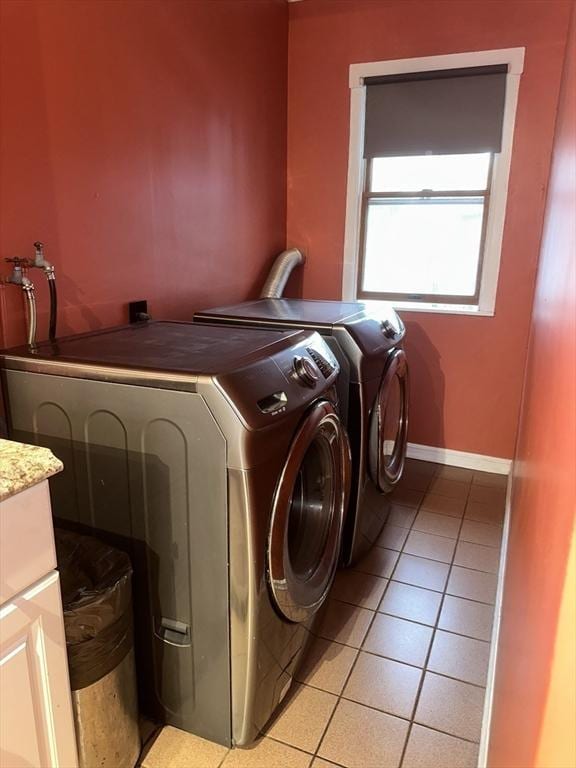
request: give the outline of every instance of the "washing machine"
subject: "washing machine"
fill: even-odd
[[[408,364],[402,345],[406,330],[400,318],[390,305],[380,302],[377,307],[357,302],[323,301],[275,298],[263,299],[209,310],[195,314],[195,321],[259,328],[301,328],[320,332],[342,366],[338,390],[342,413],[346,423],[351,443],[353,462],[352,491],[343,544],[342,565],[352,565],[366,553],[377,539],[388,516],[390,506],[389,493],[401,478],[407,445],[408,407]]]
[[[67,338],[31,351],[22,348],[1,353],[0,362],[11,439],[48,446],[64,462],[64,472],[51,480],[53,511],[60,525],[94,532],[130,552],[134,567],[135,634],[141,709],[152,717],[225,745],[245,745],[255,738],[286,694],[306,645],[316,613],[325,600],[337,566],[350,470],[348,440],[337,409],[334,387],[340,369],[337,361],[322,337],[312,331],[283,332],[156,321]]]

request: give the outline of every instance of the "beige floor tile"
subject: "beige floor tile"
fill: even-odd
[[[475,744],[414,724],[411,730],[406,751],[402,763],[402,768],[477,768],[478,748]]]
[[[399,556],[398,551],[387,549],[380,547],[374,547],[354,566],[354,570],[360,572],[387,578],[391,576]]]
[[[318,757],[315,757],[312,763],[310,768],[339,768],[336,763],[329,762]]]
[[[389,524],[404,528],[410,528],[416,516],[417,512],[416,508],[407,507],[397,504],[391,504],[389,516],[387,522]]]
[[[463,738],[478,741],[480,736],[484,698],[484,689],[465,683],[427,672],[424,679],[415,717],[416,722]]]
[[[491,486],[472,484],[470,490],[469,501],[474,502],[478,502],[487,504],[491,504],[502,510],[505,508],[506,494],[506,488]]]
[[[462,528],[459,536],[460,540],[492,547],[501,547],[502,529],[500,526],[492,525],[481,522],[471,520],[465,518],[462,524]]]
[[[405,463],[405,470],[418,472],[419,473],[424,474],[431,478],[435,475],[440,465],[434,462],[424,461],[412,458],[406,458]]]
[[[441,593],[397,582],[391,580],[378,610],[383,613],[389,614],[409,620],[431,625],[435,625],[438,615],[442,597]]]
[[[434,493],[428,492],[424,498],[419,510],[460,518],[463,516],[466,503],[465,498],[452,498]]]
[[[468,483],[472,482],[474,472],[469,469],[445,465],[439,465],[436,474],[436,478],[441,478],[458,481],[459,482]]]
[[[237,748],[230,750],[223,762],[221,768],[281,768],[309,768],[313,756],[287,745],[268,738],[264,738],[245,748]],[[161,768],[173,768],[168,764],[164,764]],[[190,768],[188,764],[182,768]]]
[[[338,572],[331,590],[331,596],[336,599],[373,610],[376,610],[384,593],[388,580],[373,575],[348,570]]]
[[[457,545],[453,564],[485,572],[496,574],[498,571],[500,553],[499,549],[492,547],[488,547],[463,541],[459,541]]]
[[[171,726],[165,726],[150,747],[142,762],[142,768],[202,768],[218,768],[228,751],[226,747],[203,739]]]
[[[313,753],[317,748],[338,700],[336,696],[330,693],[303,685],[299,684],[293,687],[278,716],[267,730],[267,735],[291,746]]]
[[[480,502],[474,502],[468,501],[463,518],[494,525],[502,525],[504,518],[504,510],[498,506],[492,504],[488,504]]]
[[[410,719],[412,715],[422,672],[414,667],[367,653],[361,652],[357,660],[343,693],[344,697],[391,714]]]
[[[399,581],[428,589],[442,591],[446,584],[449,568],[447,564],[434,561],[406,554],[401,554],[398,563],[394,572],[394,580]]]
[[[443,514],[438,514],[422,510],[418,514],[414,522],[412,530],[416,530],[439,536],[457,539],[461,523],[461,519]]]
[[[495,600],[497,585],[497,576],[494,574],[486,573],[457,566],[453,566],[450,575],[446,591],[448,594],[487,603],[494,604]]]
[[[315,638],[305,657],[300,669],[296,674],[296,679],[311,686],[339,695],[343,688],[358,652],[357,649],[337,643],[330,642],[321,638]]]
[[[456,540],[419,531],[412,530],[409,535],[403,550],[404,553],[431,559],[447,563],[451,563],[456,544]]]
[[[429,670],[455,678],[473,684],[485,686],[489,660],[490,644],[479,640],[469,638],[438,630],[435,635],[429,660],[427,665]]]
[[[475,471],[472,482],[478,485],[482,485],[493,486],[501,488],[507,488],[508,480],[508,475],[506,475],[491,473]]]
[[[415,469],[409,467],[405,467],[400,481],[398,487],[422,492],[426,490],[432,478],[432,474],[423,473]]]
[[[428,489],[428,493],[439,495],[461,500],[467,500],[470,489],[470,482],[461,482],[457,480],[448,479],[443,477],[435,477],[431,482]]]
[[[335,761],[346,768],[398,768],[408,729],[408,723],[400,719],[346,700],[341,699],[318,752],[319,756],[330,761]]]
[[[318,627],[315,632],[318,636],[357,648],[361,646],[373,617],[374,613],[368,610],[335,600],[329,599],[326,610]]]
[[[414,508],[418,507],[423,498],[424,495],[423,491],[406,488],[401,486],[397,486],[392,493],[390,497],[393,503]]]
[[[494,610],[493,606],[464,599],[458,597],[446,596],[441,611],[438,627],[450,632],[454,632],[481,640],[490,641],[491,635]]]
[[[425,662],[432,635],[432,628],[385,614],[377,614],[364,641],[363,650],[375,653],[399,661],[418,666],[423,666]]]
[[[378,546],[398,551],[401,550],[408,535],[409,529],[387,523],[384,527],[382,532],[377,542]]]

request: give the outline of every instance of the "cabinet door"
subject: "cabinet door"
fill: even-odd
[[[0,608],[0,768],[76,768],[77,760],[58,572],[53,572]]]

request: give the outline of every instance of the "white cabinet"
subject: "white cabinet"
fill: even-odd
[[[8,600],[0,606],[0,768],[77,768],[77,759],[58,572],[49,568],[54,567],[54,547],[47,486],[44,482],[0,503],[0,595]],[[23,584],[23,579],[35,577],[34,583]]]

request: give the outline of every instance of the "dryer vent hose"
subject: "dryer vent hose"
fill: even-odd
[[[286,284],[292,272],[296,267],[305,263],[305,258],[300,250],[293,248],[283,252],[277,257],[261,292],[260,298],[281,298],[283,294]]]

